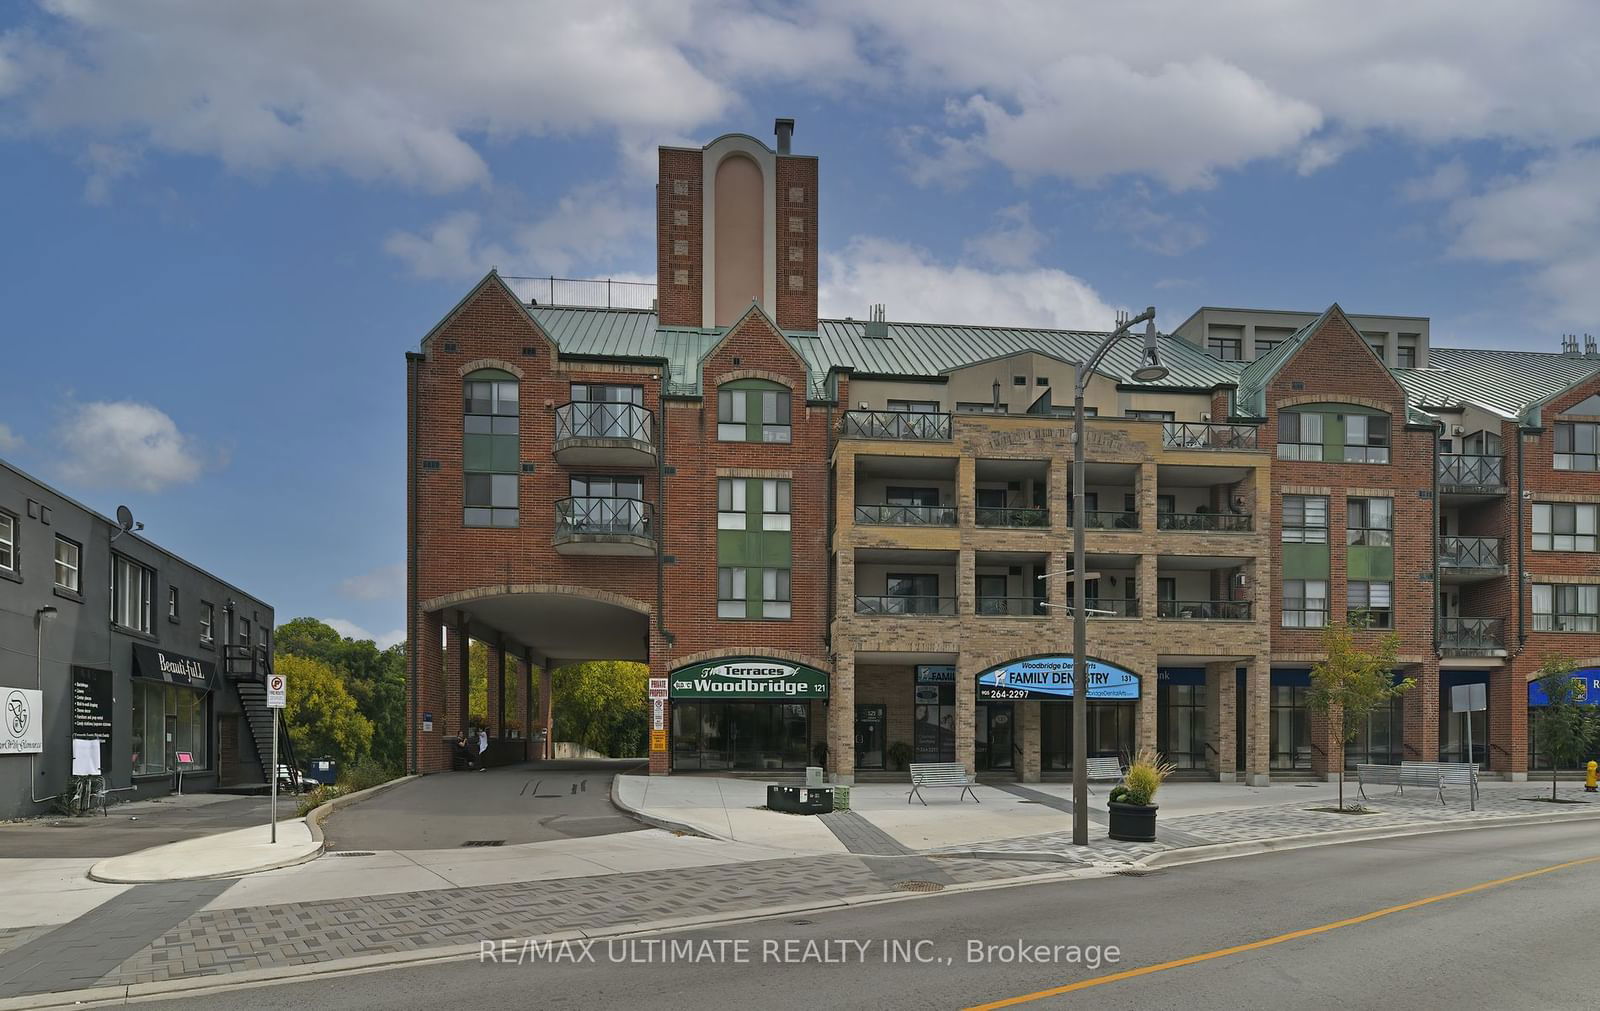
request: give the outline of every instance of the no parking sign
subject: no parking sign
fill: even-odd
[[[267,678],[267,704],[269,708],[281,709],[286,707],[286,676],[273,674]]]

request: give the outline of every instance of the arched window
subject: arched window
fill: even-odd
[[[464,475],[464,522],[466,526],[511,528],[518,526],[518,476],[520,462],[518,381],[514,375],[497,369],[482,369],[469,374],[464,381],[463,471]]]

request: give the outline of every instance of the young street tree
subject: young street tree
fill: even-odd
[[[1341,721],[1342,741],[1346,746],[1353,742],[1373,711],[1412,688],[1416,682],[1411,677],[1396,682],[1393,677],[1399,645],[1399,636],[1392,632],[1385,635],[1370,649],[1358,646],[1349,622],[1331,623],[1324,632],[1323,643],[1327,658],[1312,667],[1308,706],[1332,720],[1337,712]],[[1343,810],[1343,755],[1338,761],[1339,809]]]
[[[1552,775],[1551,802],[1557,801],[1557,778],[1560,768],[1578,763],[1600,735],[1600,721],[1592,705],[1579,704],[1579,687],[1582,683],[1573,679],[1576,663],[1564,655],[1552,654],[1545,657],[1536,681],[1548,702],[1538,709],[1534,730],[1538,751],[1550,758]]]

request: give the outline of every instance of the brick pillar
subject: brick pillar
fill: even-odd
[[[1245,782],[1252,786],[1267,786],[1270,782],[1270,700],[1271,694],[1269,661],[1264,657],[1257,657],[1246,666],[1245,699],[1235,701],[1245,705],[1246,757]]]
[[[450,754],[447,738],[453,737],[453,726],[446,688],[445,659],[441,641],[443,625],[438,613],[423,613],[417,618],[417,640],[409,644],[417,659],[415,702],[411,717],[415,735],[415,751],[412,763],[417,771],[424,773],[448,771],[450,767]],[[432,714],[434,727],[429,732],[423,729],[423,714]]]
[[[523,701],[522,718],[526,734],[530,742],[528,756],[530,760],[542,758],[542,753],[536,753],[534,744],[537,715],[536,710],[536,692],[534,684],[534,665],[531,649],[524,648],[519,665]]]
[[[1529,735],[1528,676],[1536,670],[1538,660],[1520,657],[1527,669],[1521,670],[1509,663],[1489,671],[1488,704],[1488,763],[1491,770],[1505,775],[1513,781],[1524,781],[1528,774]]]
[[[507,654],[507,676],[510,681],[507,692],[507,701],[506,722],[508,726],[514,726],[525,739],[528,735],[529,721],[525,718],[528,707],[527,687],[528,675],[525,657],[519,652]]]
[[[504,737],[505,698],[504,693],[505,652],[502,643],[498,639],[494,642],[487,644],[487,716],[489,737],[497,739]]]
[[[1343,765],[1342,712],[1338,707],[1334,707],[1325,715],[1315,710],[1309,711],[1308,716],[1310,743],[1312,747],[1312,774],[1323,781],[1333,782]]]
[[[1150,749],[1159,751],[1158,724],[1159,703],[1158,678],[1154,654],[1149,654],[1148,662],[1133,668],[1141,675],[1140,694],[1136,707],[1135,746],[1137,750]]]
[[[1237,708],[1236,666],[1233,662],[1207,664],[1206,669],[1206,723],[1207,739],[1212,748],[1206,751],[1207,767],[1220,783],[1236,782],[1237,772],[1236,724]]]
[[[854,727],[855,691],[854,653],[847,651],[837,655],[830,684],[830,699],[826,708],[827,737],[828,751],[826,767],[832,783],[849,784],[854,782],[855,732]]]
[[[968,667],[971,662],[965,653],[957,658],[955,694],[956,748],[955,759],[964,765],[969,774],[975,773],[975,731],[976,677],[981,668]],[[963,552],[963,556],[970,559],[972,552]]]
[[[1024,783],[1036,783],[1040,781],[1041,773],[1041,703],[1037,701],[1025,701],[1016,704],[1016,726],[1022,753],[1018,779]]]
[[[469,731],[470,715],[470,688],[469,684],[470,644],[465,621],[460,616],[450,633],[447,668],[455,699],[454,715],[461,734]]]
[[[554,732],[553,721],[553,696],[552,673],[547,659],[546,666],[540,669],[540,679],[538,693],[538,705],[537,720],[545,730],[545,746],[543,757],[549,760],[553,755]],[[655,772],[655,764],[652,756],[651,772]]]
[[[1441,696],[1440,672],[1436,662],[1402,670],[1401,675],[1416,679],[1416,685],[1401,697],[1404,730],[1403,743],[1403,761],[1437,762],[1439,758],[1439,739]]]

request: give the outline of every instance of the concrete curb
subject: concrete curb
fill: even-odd
[[[619,774],[612,777],[610,789],[610,801],[614,807],[639,821],[657,828],[686,835],[732,843],[739,842],[731,838],[707,832],[684,823],[676,822],[646,813],[623,802],[619,793],[618,783],[624,774]]]
[[[333,813],[341,808],[358,803],[394,788],[420,778],[420,773],[400,777],[358,792],[337,797],[315,808],[305,816],[305,820],[314,842],[318,843],[319,853],[327,847],[321,823]]]
[[[316,977],[354,975],[394,968],[478,959],[482,956],[480,942],[353,957],[323,962],[117,986],[104,986],[0,999],[0,1011],[24,1011],[62,1007],[122,1004],[159,997],[191,997],[218,995],[238,989],[309,980]],[[597,940],[735,924],[797,914],[837,911],[861,906],[930,898],[943,894],[980,891],[1102,876],[1107,872],[1092,868],[1074,869],[991,881],[951,884],[938,893],[883,892],[729,912],[641,921],[590,930],[571,929],[523,938],[495,938],[514,941],[518,947],[526,940],[545,942]]]

